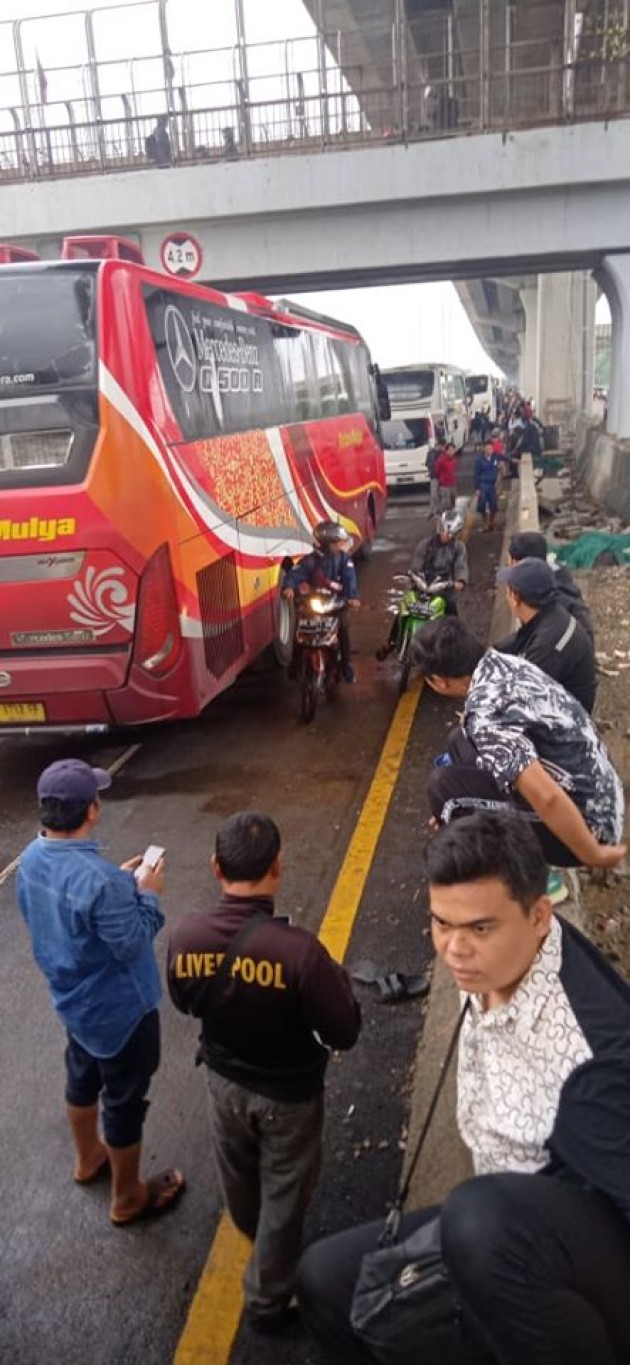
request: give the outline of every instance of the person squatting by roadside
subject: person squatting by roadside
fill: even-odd
[[[272,820],[260,813],[238,812],[218,828],[212,865],[222,893],[214,908],[186,916],[172,933],[168,951],[168,987],[175,1007],[201,1020],[200,1059],[206,1067],[213,1148],[223,1200],[235,1225],[254,1244],[243,1282],[249,1324],[261,1333],[280,1330],[292,1321],[296,1311],[291,1302],[305,1214],[319,1174],[322,1155],[325,1072],[331,1049],[351,1049],[360,1031],[360,1013],[345,970],[334,962],[314,934],[273,913],[282,873],[281,835]],[[221,965],[238,937],[235,957],[221,976]]]
[[[342,593],[348,608],[357,610],[360,606],[360,601],[356,571],[350,552],[351,538],[343,526],[332,521],[322,521],[313,528],[313,551],[305,556],[286,574],[282,595],[291,601],[297,593],[324,588],[332,588]],[[347,613],[344,609],[339,616],[339,641],[342,677],[347,684],[355,683],[355,674],[350,660],[351,644]],[[295,669],[296,662],[295,657],[291,668]]]
[[[455,445],[451,442],[447,442],[440,454],[435,464],[435,472],[438,482],[440,512],[446,512],[454,509],[457,491],[457,470]]]
[[[558,600],[581,625],[591,640],[594,640],[594,630],[591,614],[569,569],[564,564],[552,562],[550,566],[553,571]],[[508,549],[508,564],[513,565],[526,558],[535,558],[547,562],[548,549],[545,537],[541,532],[520,532],[511,537]]]
[[[464,700],[462,723],[449,737],[447,763],[431,771],[426,791],[434,820],[447,824],[455,813],[476,808],[488,809],[507,802],[528,814],[548,862],[556,867],[587,866],[613,869],[627,851],[621,843],[624,811],[623,787],[590,717],[571,694],[526,659],[485,649],[461,621],[453,618],[429,623],[413,639],[414,662],[436,694]]]
[[[539,559],[522,559],[518,564],[501,567],[497,574],[497,583],[505,585],[510,609],[520,622],[519,628],[494,646],[501,652],[518,655],[535,664],[569,691],[590,714],[594,707],[597,685],[593,642],[576,619],[559,600],[553,568]]]
[[[101,793],[112,785],[109,773],[75,758],[54,762],[41,773],[37,786],[41,832],[24,850],[17,876],[17,900],[31,937],[34,956],[48,982],[55,1011],[67,1031],[66,1064],[67,1113],[76,1152],[74,1181],[87,1185],[110,1169],[112,1189],[110,1219],[115,1226],[124,1226],[171,1208],[185,1187],[181,1172],[171,1169],[144,1181],[140,1176],[141,1141],[149,1087],[160,1061],[160,1026],[158,1008],[161,990],[153,940],[165,922],[157,899],[165,880],[163,859],[154,871],[143,866],[137,880],[133,874],[143,861],[139,856],[117,868],[104,860],[94,833],[101,817]],[[104,1143],[98,1133],[99,1097],[101,1101]]]
[[[464,1330],[461,1361],[498,1365],[627,1365],[630,1353],[630,989],[601,954],[576,929],[555,916],[545,890],[548,870],[538,840],[525,816],[509,811],[464,816],[440,832],[428,850],[427,865],[433,944],[462,995],[471,999],[459,1041],[456,1123],[472,1158],[475,1175],[450,1192],[441,1208],[422,1209],[402,1217],[400,1240],[440,1212],[443,1260],[461,1304]],[[368,1365],[374,1358],[350,1327],[350,1307],[362,1257],[375,1249],[382,1225],[374,1222],[311,1245],[301,1261],[297,1290],[306,1324],[322,1346],[328,1365]],[[395,1365],[443,1365],[424,1341],[421,1320],[415,1347]]]

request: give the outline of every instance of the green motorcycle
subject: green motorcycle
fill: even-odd
[[[405,589],[396,606],[396,614],[387,647],[378,651],[377,657],[383,660],[390,652],[395,652],[400,669],[398,689],[400,696],[407,690],[413,662],[413,652],[412,645],[417,632],[428,622],[443,618],[447,612],[447,600],[444,594],[454,587],[453,580],[436,579],[429,583],[424,574],[410,569],[406,574],[396,576],[393,581],[398,584],[404,584]]]

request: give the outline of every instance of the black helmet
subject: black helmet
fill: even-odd
[[[331,520],[324,520],[316,525],[313,530],[313,540],[315,547],[323,553],[329,552],[334,548],[342,548],[350,543],[350,536],[343,526]]]

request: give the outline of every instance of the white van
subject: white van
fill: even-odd
[[[427,459],[429,451],[435,444],[435,434],[431,415],[413,416],[396,415],[392,414],[391,420],[381,422],[381,427],[385,458],[386,480],[388,487],[422,484],[429,483],[429,474],[427,468]]]
[[[468,433],[468,420],[464,371],[451,365],[426,363],[382,371],[382,377],[386,384],[390,401],[392,420],[399,419],[407,421],[431,416],[435,440],[446,440],[453,443],[457,450],[461,450],[466,441]]]

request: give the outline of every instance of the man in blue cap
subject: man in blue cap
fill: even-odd
[[[496,645],[498,651],[522,656],[535,664],[574,695],[590,715],[593,708],[596,692],[596,675],[593,643],[574,615],[570,614],[558,597],[554,572],[550,565],[537,557],[527,557],[514,564],[498,569],[497,582],[506,586],[509,606],[520,623],[517,631]]]
[[[85,1185],[109,1169],[112,1183],[110,1222],[122,1227],[171,1208],[185,1186],[181,1172],[172,1169],[148,1180],[140,1179],[141,1138],[151,1078],[160,1063],[159,1003],[161,991],[153,940],[165,922],[157,899],[164,882],[163,859],[152,869],[139,856],[117,868],[104,859],[93,833],[101,815],[100,794],[112,785],[109,773],[75,758],[51,763],[41,774],[37,786],[41,832],[22,854],[17,881],[18,903],[30,933],[35,958],[48,982],[54,1008],[67,1032],[66,1065],[67,1112],[76,1151],[74,1179]],[[99,1097],[102,1105],[104,1142],[98,1132]]]

